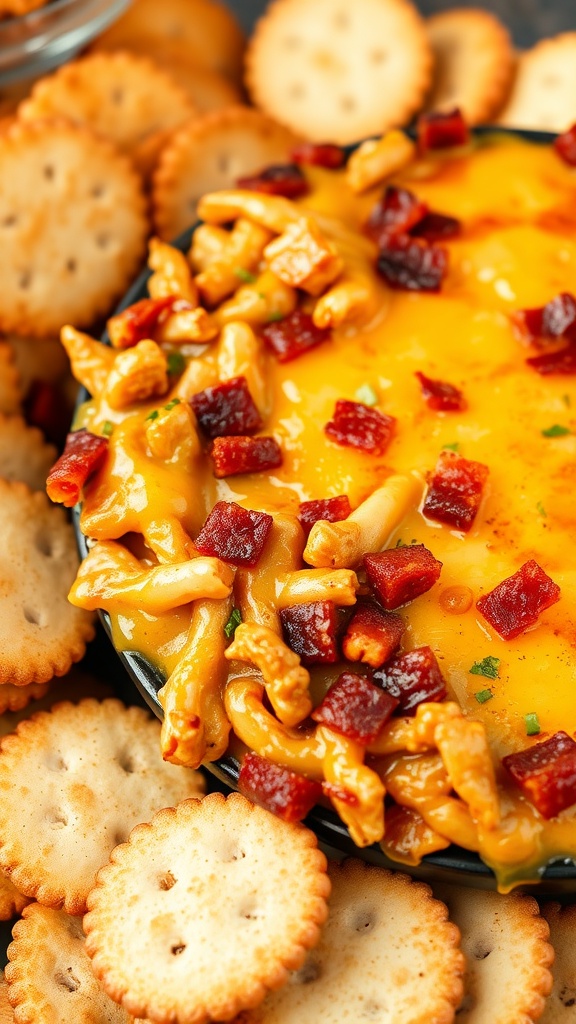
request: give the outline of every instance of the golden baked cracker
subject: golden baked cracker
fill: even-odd
[[[4,976],[4,972],[0,972],[0,1024],[14,1024],[14,1012],[8,1000],[8,987]]]
[[[201,802],[193,799],[158,813],[151,823],[135,828],[126,844],[113,851],[110,863],[99,872],[96,886],[90,894],[84,927],[94,971],[108,993],[132,1013],[170,1024],[204,1024],[209,1020],[228,1020],[238,1011],[257,1005],[268,991],[285,983],[288,970],[300,968],[307,950],[317,944],[320,926],[327,916],[326,898],[330,889],[324,855],[318,850],[316,836],[302,825],[287,824],[234,792],[226,798],[215,792]]]
[[[197,110],[201,114],[241,103],[243,99],[242,91],[232,80],[217,72],[193,63],[187,58],[187,45],[176,41],[171,41],[155,47],[154,58],[160,65],[170,71],[173,78],[190,96]]]
[[[15,713],[23,711],[29,704],[33,700],[38,700],[46,695],[49,687],[47,682],[43,684],[33,683],[23,686],[17,686],[10,683],[2,683],[0,686],[0,715],[4,716],[7,713]],[[0,735],[3,735],[2,724],[2,720],[0,717]],[[12,730],[6,729],[6,733]]]
[[[509,98],[498,118],[498,123],[512,127],[560,132],[569,128],[576,120],[576,32],[568,32],[552,38],[542,40],[531,49],[519,54],[516,74]]]
[[[158,809],[203,792],[203,778],[199,773],[163,762],[159,756],[160,723],[139,707],[127,708],[114,698],[101,702],[88,698],[77,704],[63,702],[20,722],[15,732],[3,738],[0,748],[0,863],[20,890],[48,907],[63,908],[71,914],[84,914],[87,896],[100,866],[105,863],[113,847],[126,839],[133,825],[149,819]]]
[[[25,121],[62,116],[79,125],[83,125],[111,141],[131,157],[141,170],[146,170],[155,159],[169,132],[197,114],[196,109],[187,92],[162,68],[150,59],[126,51],[91,54],[62,66],[54,73],[38,81],[29,98],[20,105],[17,116]]]
[[[18,891],[10,879],[5,873],[0,871],[0,921],[8,921],[22,912],[23,908],[29,904],[30,899]],[[2,1024],[2,1019],[0,1014],[0,1024]]]
[[[205,192],[231,187],[238,177],[258,171],[272,164],[286,162],[297,139],[293,134],[256,110],[241,106],[235,106],[210,113],[190,123],[175,133],[162,153],[153,178],[153,207],[156,229],[163,239],[170,240],[195,222],[197,202]]]
[[[110,143],[81,128],[60,120],[15,124],[0,136],[0,278],[3,288],[0,310],[0,330],[30,336],[42,336],[57,332],[65,321],[84,326],[108,310],[113,300],[125,290],[143,258],[147,225],[141,182],[126,157],[120,155]]]
[[[90,961],[85,950],[85,942],[80,920],[58,910],[53,910],[32,902],[25,910],[13,930],[13,940],[8,948],[9,962],[5,971],[9,995],[18,1024],[130,1024],[131,1017],[104,993],[93,974]]]
[[[6,416],[0,413],[0,477],[6,480],[19,480],[25,483],[33,490],[44,490],[47,475],[57,456],[57,448],[46,442],[42,433],[38,428],[29,426],[21,416]]]
[[[67,595],[76,574],[78,559],[73,529],[62,509],[52,506],[44,492],[33,492],[22,482],[0,480],[0,683],[13,683],[18,686],[46,682],[56,675],[62,675],[83,656],[87,642],[94,636],[93,617],[73,607],[67,602]]]
[[[188,62],[217,72],[240,81],[244,46],[244,36],[229,6],[216,0],[133,0],[124,14],[103,33],[92,46],[93,50],[114,50],[125,47],[155,57],[155,47],[166,42],[177,42],[186,48]]]
[[[236,1024],[302,1024],[305,1020],[332,1024],[373,1020],[383,1024],[450,1024],[461,997],[464,959],[459,949],[459,930],[447,920],[446,907],[432,897],[430,888],[400,873],[394,873],[351,859],[329,867],[332,888],[329,917],[317,948],[309,954],[303,966],[281,990],[270,995],[256,1011],[241,1015]]]
[[[2,705],[2,693],[6,690],[6,706],[0,715],[0,738],[15,730],[20,721],[30,716],[31,712],[49,710],[56,702],[69,701],[76,703],[87,697],[91,697],[100,700],[114,696],[114,689],[107,683],[86,671],[82,664],[73,666],[67,674],[46,684],[33,684],[23,687],[16,687],[11,684],[0,684],[0,709]],[[33,707],[28,707],[31,700],[35,701]],[[22,695],[19,702],[18,695]]]
[[[576,1018],[576,904],[562,906],[558,903],[547,903],[542,908],[542,913],[550,928],[550,938],[555,954],[552,970],[553,981],[552,990],[546,1001],[544,1012],[540,1020],[540,1024],[571,1024]]]
[[[491,12],[478,8],[452,8],[433,15],[426,20],[426,28],[435,59],[433,83],[425,105],[428,110],[447,110],[459,107],[468,123],[472,125],[491,121],[502,107],[511,87],[515,65],[515,56],[509,33],[499,19]]]
[[[275,0],[258,23],[246,55],[246,82],[253,102],[271,116],[312,140],[350,143],[408,121],[421,105],[431,80],[432,54],[422,19],[408,0],[358,0],[354,5],[341,0]]]
[[[21,400],[23,391],[20,376],[16,365],[13,351],[7,342],[0,340],[0,412],[8,415],[20,413],[21,409]]]
[[[65,351],[58,338],[48,338],[23,337],[9,333],[4,339],[13,352],[15,365],[19,376],[20,388],[23,395],[27,394],[33,381],[45,381],[49,383],[57,383],[70,376],[69,361]],[[78,386],[76,382],[76,391]]]
[[[467,966],[464,982],[465,996],[458,1014],[458,1024],[528,1024],[539,1019],[552,983],[550,968],[554,952],[548,941],[549,931],[534,898],[514,892],[508,895],[462,887],[434,884],[434,893],[446,903],[451,918],[460,929]]]

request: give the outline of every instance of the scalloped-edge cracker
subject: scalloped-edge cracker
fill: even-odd
[[[50,712],[39,712],[19,723],[16,732],[4,737],[0,746],[0,864],[22,892],[45,905],[77,915],[85,912],[87,895],[98,871],[116,845],[124,841],[135,824],[149,819],[158,809],[203,793],[204,785],[201,774],[163,762],[159,755],[160,723],[139,707],[127,708],[115,699],[100,702],[87,698],[78,704],[63,702],[55,705]]]
[[[561,132],[568,129],[576,119],[576,32],[568,32],[551,38],[543,39],[532,48],[519,55],[516,74],[509,98],[498,119],[498,123],[511,127]]]
[[[30,903],[30,898],[25,896],[16,888],[11,880],[4,872],[0,871],[0,921],[9,921],[15,916],[21,913],[24,907]]]
[[[104,993],[93,974],[90,961],[85,950],[85,941],[80,920],[63,912],[32,903],[25,910],[13,930],[13,940],[8,948],[9,962],[5,970],[9,998],[15,1010],[15,1018],[18,1024],[131,1024],[131,1017]]]
[[[246,83],[253,102],[272,117],[313,141],[351,143],[407,122],[421,105],[431,81],[432,55],[423,22],[415,7],[406,0],[358,0],[353,4],[340,0],[274,0],[257,24],[246,54]]]
[[[33,684],[23,687],[17,687],[10,684],[0,684],[0,709],[4,703],[0,719],[0,738],[14,731],[19,723],[33,712],[49,710],[56,702],[67,701],[76,703],[89,696],[100,701],[115,695],[112,686],[108,683],[85,670],[82,664],[73,666],[66,675],[52,681],[48,684]],[[34,701],[33,707],[29,707],[30,701]]]
[[[6,341],[0,339],[0,412],[9,415],[16,414],[21,411],[22,384],[12,348]]]
[[[495,14],[481,8],[452,8],[433,15],[426,20],[426,28],[435,58],[433,85],[426,101],[426,108],[430,110],[449,110],[458,106],[468,124],[487,123],[494,119],[506,99],[511,87],[515,65],[515,55],[509,33]]]
[[[292,976],[285,987],[269,996],[260,1007],[239,1017],[235,1024],[300,1024],[304,1021],[320,1021],[325,1024],[374,1020],[381,1024],[450,1024],[462,995],[463,956],[460,951],[458,929],[448,921],[446,907],[433,897],[429,887],[406,876],[368,865],[358,860],[347,860],[341,864],[331,863],[329,869],[332,886],[329,917],[317,948],[309,954],[302,968]]]
[[[27,708],[30,702],[38,700],[45,696],[49,687],[48,683],[41,684],[33,683],[23,686],[17,686],[10,683],[0,683],[0,716],[9,713],[17,713]],[[0,735],[3,735],[2,726],[2,720],[0,717]]]
[[[507,895],[464,887],[434,884],[434,893],[446,903],[451,918],[460,929],[467,966],[464,982],[465,996],[457,1018],[459,1024],[528,1024],[539,1019],[552,984],[550,969],[554,954],[549,941],[549,927],[540,914],[537,902],[532,897],[513,892]]]
[[[93,959],[93,969],[107,992],[133,1014],[169,1024],[204,1024],[209,1020],[227,1020],[242,1009],[256,1006],[268,991],[286,983],[289,970],[300,967],[307,951],[317,943],[327,912],[326,900],[330,889],[324,856],[318,849],[315,835],[303,826],[284,822],[234,792],[227,798],[215,792],[201,801],[187,800],[175,809],[164,809],[149,824],[138,826],[127,843],[113,851],[110,864],[102,869],[88,901],[89,913],[84,920],[88,953]]]
[[[0,1024],[14,1024],[14,1012],[8,1000],[8,989],[3,970],[0,974]]]
[[[540,1020],[540,1024],[572,1024],[576,1018],[576,904],[562,906],[558,903],[547,903],[542,908],[542,913],[550,928],[550,940],[554,949],[555,957],[552,969],[553,983],[552,990],[546,1001],[544,1012]]]
[[[291,150],[298,140],[295,135],[260,112],[243,106],[236,106],[209,113],[185,126],[175,133],[162,153],[153,178],[153,209],[156,228],[162,239],[171,240],[197,220],[196,206],[204,192],[232,187],[239,177],[261,170],[269,165],[287,162]]]
[[[46,442],[42,433],[38,428],[29,426],[21,416],[6,416],[0,413],[0,477],[6,480],[19,480],[26,484],[33,490],[44,490],[47,475],[57,456],[57,448]]]
[[[58,332],[65,322],[81,326],[90,324],[98,315],[106,313],[128,285],[144,256],[147,223],[145,202],[140,179],[127,157],[119,153],[110,142],[64,120],[25,123],[18,121],[0,136],[0,278],[3,288],[0,309],[0,330],[30,336],[43,336]]]

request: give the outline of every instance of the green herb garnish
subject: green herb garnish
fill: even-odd
[[[167,403],[164,407],[165,410],[169,411],[179,404],[181,404],[181,400],[179,398],[175,397]]]
[[[536,504],[536,508],[538,512],[542,517],[547,518],[547,513],[541,501]]]
[[[571,433],[570,428],[559,424],[555,424],[541,431],[542,436],[549,438],[553,438],[558,437],[565,436]]]
[[[530,736],[539,734],[541,730],[537,714],[535,713],[529,713],[524,716],[524,718],[526,729],[526,734]]]
[[[268,322],[276,322],[280,321],[284,319],[284,314],[280,312],[272,312],[268,317]]]
[[[231,639],[234,636],[236,628],[242,623],[242,616],[239,608],[233,608],[229,619],[224,627],[224,631],[227,639]]]
[[[471,674],[478,675],[491,679],[497,679],[499,676],[499,671],[500,659],[492,656],[486,656],[480,661],[474,663],[469,671]]]
[[[150,412],[146,418],[146,421],[153,421],[157,419],[159,415],[159,411],[156,409]]]
[[[245,283],[250,284],[256,281],[256,276],[247,270],[241,267],[234,267],[234,273],[239,279]]]
[[[106,437],[110,437],[112,435],[114,426],[112,422],[106,419],[102,427],[102,435]]]
[[[186,364],[184,356],[178,352],[171,352],[167,358],[167,363],[168,373],[171,375],[179,375],[184,371]]]
[[[474,694],[475,699],[481,704],[485,703],[491,699],[492,699],[494,695],[490,689],[486,689],[479,691]]]
[[[370,384],[366,383],[358,388],[354,396],[357,401],[369,406],[375,406],[378,402],[378,396],[374,388]]]
[[[460,449],[460,444],[457,442],[453,443],[443,445],[443,450],[449,450],[458,453]]]

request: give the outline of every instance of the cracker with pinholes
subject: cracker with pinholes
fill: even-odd
[[[58,332],[63,323],[72,322],[80,326],[90,324],[95,317],[108,311],[115,298],[122,294],[144,257],[147,223],[141,182],[130,162],[105,139],[98,138],[86,129],[61,120],[28,123],[18,122],[0,135],[0,278],[3,287],[0,309],[0,330],[31,336],[43,336]]]
[[[102,700],[114,696],[114,690],[108,683],[86,671],[82,664],[73,666],[66,675],[52,681],[48,684],[33,684],[18,687],[11,684],[0,684],[0,738],[14,731],[19,723],[33,712],[49,710],[54,704],[64,701],[78,702],[87,697]],[[32,700],[34,704],[30,707]]]
[[[89,897],[84,925],[87,951],[93,959],[93,970],[107,992],[134,1015],[148,1017],[163,1024],[204,1024],[209,1020],[228,1020],[238,1011],[258,1005],[268,991],[284,984],[290,970],[300,967],[307,951],[317,943],[327,912],[326,898],[330,889],[324,855],[318,850],[316,836],[305,827],[284,822],[235,793],[226,798],[215,793],[201,801],[187,800],[174,809],[162,810],[150,823],[134,829],[127,844],[115,849]]]
[[[46,442],[42,433],[38,428],[29,426],[21,416],[6,416],[0,413],[0,477],[6,480],[19,480],[25,483],[33,490],[43,490],[49,470],[57,458],[57,449]]]
[[[0,871],[0,921],[9,921],[15,916],[21,913],[24,907],[30,903],[30,899],[18,891],[10,879],[4,872]]]
[[[353,1021],[373,1020],[383,1024],[450,1024],[461,998],[464,959],[460,951],[458,929],[448,921],[446,907],[432,896],[430,888],[400,873],[393,873],[353,859],[340,864],[332,863],[328,869],[332,884],[329,917],[317,948],[309,954],[303,966],[280,991],[269,996],[260,1007],[239,1017],[235,1024],[300,1024],[304,1021],[320,1021],[324,1024],[346,1024]]]
[[[131,1017],[104,993],[93,974],[90,961],[85,950],[85,941],[80,920],[65,913],[33,903],[26,908],[13,930],[13,940],[8,948],[9,961],[5,973],[10,1001],[15,1010],[15,1020],[20,1024],[130,1024]]]
[[[554,962],[552,967],[553,983],[552,990],[546,1002],[544,1011],[539,1024],[572,1024],[576,1017],[576,905],[561,906],[557,903],[550,903],[543,906],[542,913],[548,923],[550,930],[550,938],[555,954]]]
[[[0,749],[0,863],[19,890],[45,905],[75,914],[85,913],[87,895],[94,883],[96,872],[107,860],[113,847],[126,839],[133,826],[148,819],[159,809],[203,792],[203,778],[199,773],[163,762],[159,754],[160,724],[141,708],[125,706],[113,699],[100,702],[88,698],[77,704],[63,702],[20,722],[15,732],[3,738]]]
[[[568,129],[576,120],[576,32],[568,32],[558,36],[541,40],[533,48],[519,54],[516,74],[510,95],[498,118],[499,123],[511,127],[561,132]]]
[[[45,683],[55,675],[63,675],[83,656],[87,643],[94,635],[93,616],[71,606],[66,599],[78,567],[78,557],[73,530],[64,512],[51,504],[43,492],[32,492],[24,483],[0,480],[0,661],[0,682],[24,686],[33,683]]]
[[[4,976],[4,972],[0,972],[0,1024],[14,1024],[14,1012],[8,1000],[8,987]]]
[[[212,112],[190,123],[174,134],[162,153],[153,178],[153,212],[157,231],[163,239],[171,240],[197,220],[197,202],[206,192],[232,187],[238,178],[272,165],[286,163],[297,139],[292,133],[258,111],[242,106],[236,106]]]
[[[467,966],[464,980],[465,996],[458,1014],[458,1024],[530,1024],[540,1018],[552,983],[550,968],[554,954],[548,939],[549,930],[545,920],[540,915],[538,905],[532,897],[514,893],[505,896],[498,893],[445,885],[434,885],[434,893],[447,904],[450,917],[460,929]]]
[[[359,0],[352,4],[343,0],[274,0],[258,23],[246,54],[246,81],[253,102],[272,117],[313,141],[352,143],[408,121],[421,105],[431,81],[432,55],[423,22],[414,6],[406,0]]]

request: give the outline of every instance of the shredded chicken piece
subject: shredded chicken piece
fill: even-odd
[[[236,630],[233,641],[226,653],[226,659],[244,661],[253,664],[261,671],[270,701],[279,719],[288,726],[297,725],[306,718],[312,709],[312,705],[308,690],[310,681],[309,673],[300,663],[299,658],[271,628],[254,622],[240,624]]]
[[[344,263],[335,244],[327,241],[317,223],[313,217],[302,217],[298,222],[290,224],[283,233],[265,248],[264,255],[271,271],[290,287],[302,289],[312,295],[318,295],[342,273]]]
[[[121,351],[116,355],[105,386],[106,397],[111,407],[117,410],[123,409],[134,403],[164,395],[169,387],[166,355],[155,341],[146,339],[129,349]]]

